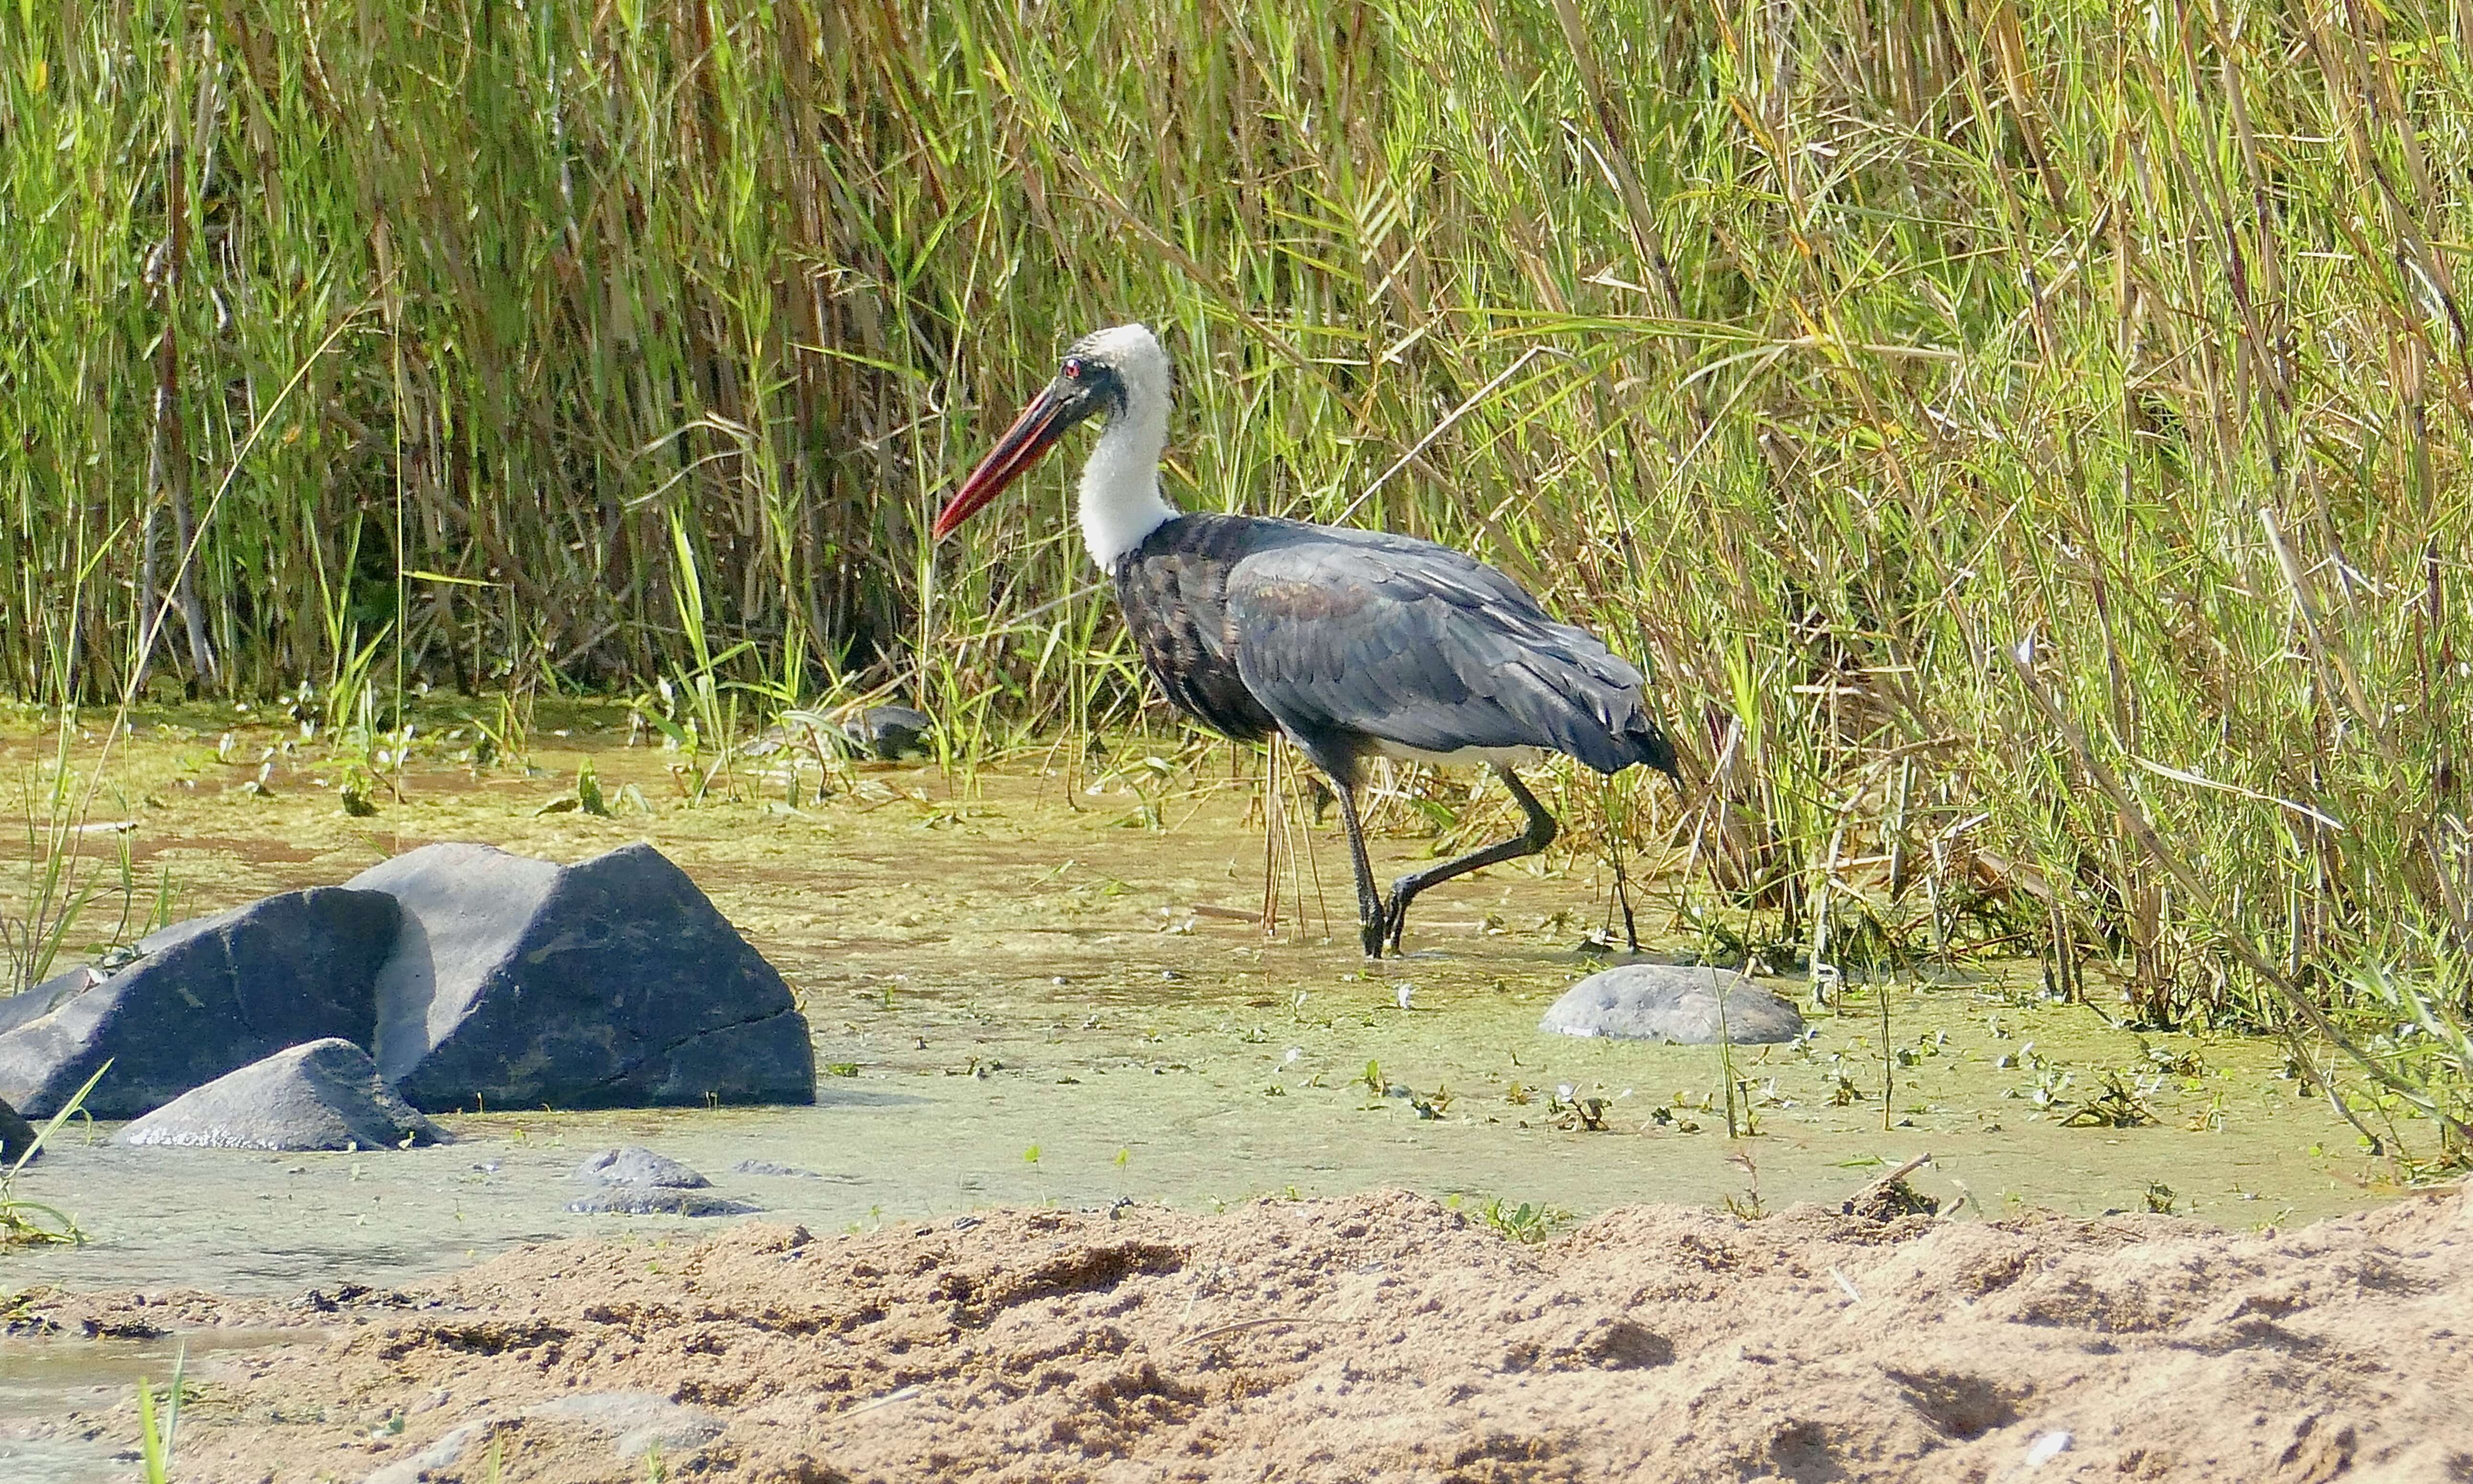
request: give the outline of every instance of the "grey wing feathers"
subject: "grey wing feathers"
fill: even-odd
[[[1585,631],[1555,622],[1509,578],[1455,551],[1406,538],[1332,528],[1297,527],[1295,539],[1263,545],[1234,565],[1226,590],[1233,630],[1241,636],[1236,658],[1248,690],[1292,733],[1354,731],[1422,751],[1526,747],[1552,748],[1608,774],[1639,762],[1670,769],[1672,752],[1643,711],[1643,675]]]

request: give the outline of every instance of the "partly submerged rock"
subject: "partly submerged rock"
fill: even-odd
[[[396,953],[379,972],[373,1054],[381,1070],[415,1106],[437,1112],[463,1107],[591,1107],[813,1102],[815,1066],[807,1028],[782,980],[678,868],[646,844],[628,846],[568,868],[478,845],[444,844],[422,848],[366,871],[350,884],[398,900],[404,920]]]
[[[760,1210],[760,1207],[731,1198],[711,1190],[643,1185],[612,1185],[570,1202],[565,1208],[568,1212],[586,1214],[663,1214],[688,1216],[744,1215]]]
[[[291,1047],[192,1090],[133,1122],[117,1137],[121,1144],[280,1150],[371,1150],[440,1142],[445,1136],[386,1085],[369,1055],[348,1040],[328,1038]]]
[[[576,1178],[601,1183],[604,1188],[569,1203],[567,1211],[589,1214],[662,1214],[701,1216],[753,1213],[761,1208],[712,1192],[706,1177],[684,1164],[637,1145],[603,1150],[587,1159],[575,1171]]]
[[[927,713],[903,706],[883,706],[865,708],[845,719],[843,729],[850,741],[880,761],[895,761],[913,751],[925,751],[924,738],[934,725]]]
[[[817,1180],[824,1178],[817,1172],[804,1168],[764,1160],[745,1159],[729,1167],[731,1173],[771,1177]]]
[[[1540,1023],[1543,1030],[1575,1036],[1644,1040],[1691,1044],[1784,1042],[1802,1033],[1803,1018],[1790,1003],[1739,972],[1699,967],[1627,965],[1594,973],[1573,986],[1549,1008]]]
[[[84,1106],[97,1119],[131,1118],[287,1046],[330,1036],[366,1041],[373,1019],[375,973],[396,943],[397,909],[393,899],[376,892],[316,887],[268,898],[243,907],[172,925],[139,941],[139,957],[115,969],[80,969],[53,978],[7,1003],[17,1022],[0,1031],[0,1095],[32,1118],[55,1113],[106,1062],[111,1065]]]
[[[813,751],[828,747],[872,756],[880,761],[895,761],[913,752],[926,752],[925,737],[935,725],[926,713],[902,705],[865,707],[832,718],[810,712],[791,712],[782,723],[766,729],[738,747],[741,756],[766,757],[791,751]]]
[[[705,1176],[686,1165],[639,1146],[626,1146],[602,1150],[584,1161],[575,1171],[576,1178],[607,1185],[624,1185],[692,1188],[708,1187],[710,1183]]]
[[[36,1132],[31,1124],[5,1101],[0,1101],[0,1165],[12,1166],[35,1146]]]

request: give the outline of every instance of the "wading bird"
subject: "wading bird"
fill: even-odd
[[[941,541],[1024,472],[1076,422],[1100,416],[1104,427],[1079,480],[1078,517],[1088,554],[1110,577],[1145,664],[1172,704],[1204,725],[1241,742],[1284,734],[1332,780],[1352,853],[1365,955],[1398,952],[1410,901],[1442,880],[1547,849],[1557,824],[1514,772],[1516,765],[1559,751],[1606,775],[1642,763],[1679,778],[1670,741],[1645,711],[1642,673],[1583,630],[1554,622],[1528,593],[1498,570],[1434,542],[1377,532],[1252,515],[1177,513],[1162,495],[1158,475],[1171,400],[1170,360],[1150,330],[1137,323],[1097,331],[1073,344],[1055,376],[964,480],[933,526]],[[1371,755],[1428,762],[1489,764],[1527,816],[1523,833],[1398,878],[1386,903],[1375,887],[1356,797]]]

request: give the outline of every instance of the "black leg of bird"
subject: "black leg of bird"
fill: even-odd
[[[1437,883],[1490,866],[1544,850],[1557,838],[1557,823],[1508,766],[1495,766],[1493,770],[1526,814],[1526,826],[1521,834],[1472,851],[1430,868],[1405,875],[1394,882],[1385,922],[1385,931],[1394,954],[1399,953],[1408,904],[1417,895]]]
[[[1334,778],[1333,788],[1341,812],[1344,828],[1350,848],[1357,893],[1364,953],[1370,958],[1381,958],[1385,926],[1384,906],[1375,885],[1353,785]]]

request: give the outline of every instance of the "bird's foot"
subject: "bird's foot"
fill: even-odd
[[[1385,917],[1380,916],[1360,923],[1364,955],[1369,959],[1378,960],[1382,957],[1385,932]]]
[[[1393,892],[1384,909],[1380,936],[1387,940],[1394,957],[1401,955],[1405,917],[1411,894],[1402,891],[1396,883]]]

